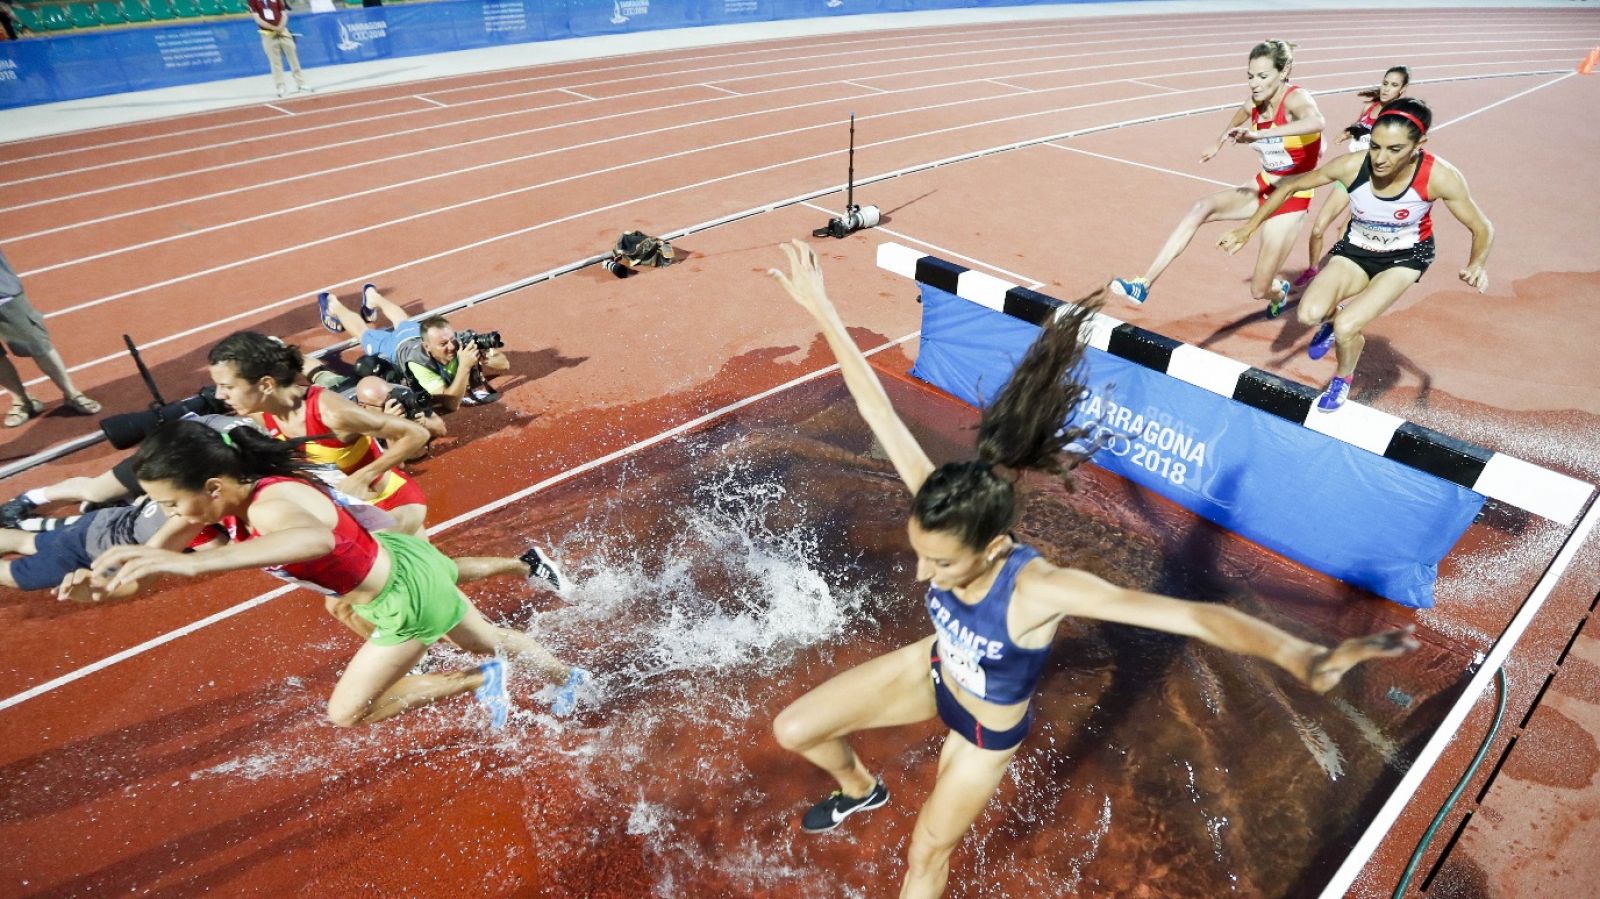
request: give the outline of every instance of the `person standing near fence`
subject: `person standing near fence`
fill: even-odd
[[[43,318],[28,300],[18,276],[0,251],[0,388],[10,393],[10,407],[4,412],[3,424],[4,428],[15,428],[44,411],[44,403],[28,394],[17,370],[6,353],[7,348],[14,355],[31,357],[43,373],[61,389],[67,407],[80,414],[93,415],[101,412],[101,404],[82,393],[74,384],[44,325]]]
[[[278,96],[283,97],[287,92],[283,76],[283,59],[287,60],[298,91],[311,92],[311,88],[305,83],[298,59],[294,36],[288,29],[288,13],[285,0],[247,0],[249,10],[258,27],[263,48],[269,64]]]

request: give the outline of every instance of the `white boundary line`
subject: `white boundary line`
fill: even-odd
[[[600,467],[701,427],[715,420],[759,401],[838,371],[838,363],[813,371],[743,399],[726,405],[650,437],[581,464],[429,528],[428,534],[432,536]],[[28,689],[0,701],[0,711],[13,707],[209,626],[264,604],[297,588],[292,585],[284,585],[267,592]],[[916,338],[921,332],[917,331],[884,343],[865,352],[866,356],[872,356]]]
[[[748,48],[729,53],[704,53],[688,56],[672,56],[684,50],[707,49],[703,47],[687,47],[652,51],[658,58],[629,62],[620,60],[637,54],[600,55],[572,60],[543,61],[533,66],[450,75],[404,82],[409,85],[478,78],[483,75],[513,74],[518,77],[499,78],[424,91],[431,94],[443,94],[554,80],[590,74],[608,74],[624,70],[763,54],[791,53],[796,50],[848,47],[857,45],[890,44],[889,51],[901,46],[944,46],[927,42],[931,38],[953,38],[949,43],[967,45],[1026,37],[1031,33],[1051,34],[1064,32],[1073,36],[1089,36],[1126,34],[1141,35],[1153,27],[1162,27],[1177,38],[1184,32],[1201,32],[1196,36],[1223,35],[1229,32],[1217,32],[1215,15],[1196,14],[1191,16],[1162,16],[1159,24],[1098,20],[1105,28],[1074,27],[1082,20],[1031,20],[1019,23],[981,22],[966,28],[953,25],[896,29],[891,33],[855,40],[835,40],[836,34],[823,33],[807,35],[818,39],[811,43],[785,45],[782,38],[758,38],[746,44]],[[1519,16],[1503,21],[1484,19],[1452,25],[1436,25],[1437,13],[1418,12],[1418,18],[1430,21],[1433,34],[1475,33],[1502,25],[1495,33],[1502,34],[1510,27],[1522,34],[1557,32],[1570,33],[1570,26],[1545,24],[1538,19]],[[218,124],[59,150],[8,160],[14,163],[98,150],[222,129],[258,125],[271,120],[253,119]],[[1357,30],[1391,31],[1406,20],[1393,12],[1381,13],[1381,23],[1351,28],[1352,14],[1358,15],[1363,11],[1353,10],[1322,16],[1307,10],[1292,20],[1294,29],[1315,28],[1328,25]],[[406,96],[398,93],[314,110],[319,114],[393,102]],[[595,68],[528,76],[520,74],[533,69],[549,68],[574,62],[587,63],[596,59],[605,61]],[[220,109],[176,116],[108,126],[104,129],[86,129],[68,133],[79,134],[163,121],[176,121]],[[996,36],[975,41],[972,36],[972,27],[981,27],[985,34]],[[525,96],[529,92],[521,92],[476,102]],[[859,48],[844,51],[856,59],[863,51]],[[404,114],[395,113],[357,121],[370,121]],[[190,150],[211,149],[218,145],[202,145]],[[285,136],[275,132],[266,138]],[[53,135],[30,140],[49,140]]]
[[[420,94],[411,94],[410,97],[432,105],[439,108],[451,108],[450,104],[441,102]]]
[[[964,261],[976,266],[1012,279],[1017,283],[1030,289],[1036,289],[1045,283],[1022,274],[1003,269],[986,262],[893,230],[883,225],[873,226],[873,231],[888,234],[930,249],[946,258]],[[838,216],[841,212],[806,201],[800,204],[831,216]]]
[[[268,154],[253,153],[249,159],[168,174],[39,201],[0,208],[0,212],[12,211],[42,204],[183,177],[192,174],[232,168],[308,153],[323,154],[329,150],[372,141],[387,141],[403,135],[511,115],[527,115],[578,104],[562,103],[531,109],[520,109],[431,125]],[[245,144],[257,147],[269,140],[334,129],[345,130],[355,125],[427,113],[433,110],[407,110],[364,118],[319,124],[292,130],[278,130],[267,135],[247,137],[62,170],[0,182],[0,188],[81,174],[87,172]],[[1037,46],[988,48],[957,53],[928,53],[876,61],[896,64],[926,59],[947,60],[953,57],[1003,53],[1012,54],[1027,50],[1093,46],[1151,40],[1146,34],[1134,37],[1065,43],[1044,40]],[[1237,59],[1237,39],[1232,31],[1204,32],[1193,37],[1225,37],[1229,38],[1200,44],[1189,40],[1169,47],[1140,48],[1140,52],[1213,48],[1231,48],[1228,52],[1165,58],[1163,62],[1204,59]],[[1325,37],[1329,40],[1352,40],[1358,43],[1319,46],[1319,51],[1376,49],[1409,46],[1415,42],[1376,43],[1370,40],[1361,41],[1359,27],[1343,29],[1350,33]],[[995,60],[885,73],[874,77],[901,77],[976,68],[1018,64],[1018,58]],[[759,80],[812,73],[838,73],[837,65],[819,65],[708,80],[725,81]],[[579,87],[603,86],[635,81],[657,82],[664,77],[719,71],[731,65],[674,71],[664,75],[649,75],[580,83]],[[1474,48],[1497,43],[1559,43],[1573,39],[1568,31],[1556,37],[1465,41],[1433,41],[1430,46],[1463,44]],[[516,94],[489,97],[452,104],[453,109],[541,94],[571,92],[567,87],[548,87]],[[1108,56],[1113,50],[1099,49],[1080,52],[1029,56],[1019,61],[1031,64],[1052,61]],[[1031,76],[1089,69],[1149,64],[1143,59],[1092,66],[1020,73]],[[674,85],[619,94],[605,99],[637,97],[652,93],[681,90],[683,86]],[[1462,50],[1407,54],[1407,59],[1461,55]],[[786,59],[785,62],[853,55],[844,52]],[[1484,52],[1489,53],[1516,53],[1533,51],[1533,47]],[[786,90],[837,83],[837,78],[811,85],[790,86]],[[1575,47],[1547,47],[1548,52],[1573,51],[1584,49]],[[953,42],[966,47],[986,40]],[[738,66],[769,64],[764,62],[738,64]],[[1237,64],[1224,70],[1236,72]],[[1380,56],[1384,59],[1392,58],[1393,53]],[[1388,26],[1376,30],[1393,30]]]
[[[1232,107],[1236,103],[1230,102],[1119,121],[1005,144],[909,166],[856,180],[861,186],[1014,149],[1133,125],[1153,123]],[[734,178],[844,152],[832,151],[811,157],[773,164],[762,168],[706,180],[584,211],[516,231],[494,236],[466,245],[347,279],[342,284],[356,284],[411,267],[586,216]],[[297,294],[284,299],[255,307],[230,316],[149,341],[145,347],[158,346],[292,303],[308,301],[306,295]],[[846,186],[841,183],[726,215],[690,229],[697,230],[715,223],[730,221],[837,192]],[[67,372],[74,373],[124,357],[126,351],[119,351],[69,367]],[[1020,115],[993,121],[1004,121],[1092,106],[1128,102],[1124,99]],[[1438,79],[1433,82],[1476,79],[1482,77],[1524,77],[1530,74],[1548,74],[1544,71],[1536,73],[1511,73],[1489,76],[1463,76],[1459,79]],[[34,386],[47,380],[41,375],[25,382],[25,386]],[[986,122],[943,129],[930,134],[992,123]],[[1345,92],[1356,88],[1323,89],[1319,94]],[[923,135],[913,135],[879,143],[890,143]]]
[[[1411,801],[1447,746],[1457,735],[1467,716],[1488,687],[1496,671],[1501,668],[1600,519],[1600,501],[1595,501],[1566,541],[1552,563],[1489,652],[1461,695],[1406,772],[1321,893],[1319,899],[1341,899],[1370,860],[1403,810]]]
[[[1209,178],[1166,168],[1090,151],[1053,142],[1047,142],[1045,146],[1089,156],[1162,173],[1186,178],[1224,187],[1231,187],[1240,186],[1233,183]]]

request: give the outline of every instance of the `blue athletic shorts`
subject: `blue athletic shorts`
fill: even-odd
[[[985,727],[953,696],[943,680],[936,648],[932,648],[930,654],[931,674],[939,718],[953,731],[978,748],[992,750],[1005,750],[1016,746],[1022,742],[1031,729],[1032,713],[1031,705],[1021,721],[1004,731],[996,731]]]
[[[35,554],[12,559],[10,569],[12,577],[20,590],[55,589],[66,575],[77,569],[91,567],[93,560],[87,553],[87,529],[83,527],[69,526],[64,528],[40,533],[35,536]]]
[[[408,320],[390,329],[371,328],[364,332],[361,338],[361,345],[364,353],[378,356],[393,361],[395,350],[405,341],[420,336],[420,327],[416,320]]]

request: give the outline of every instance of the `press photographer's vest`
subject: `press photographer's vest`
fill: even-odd
[[[394,352],[394,361],[409,375],[416,377],[412,368],[413,364],[437,375],[447,387],[455,377],[460,356],[452,359],[449,364],[441,364],[427,352],[420,338],[413,338],[402,343]],[[418,384],[424,387],[424,393],[434,393],[426,389],[426,385]]]

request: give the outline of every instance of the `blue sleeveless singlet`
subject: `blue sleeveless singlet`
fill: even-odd
[[[936,648],[944,674],[972,696],[1007,706],[1030,698],[1050,651],[1049,647],[1035,649],[1019,647],[1011,640],[1006,623],[1018,571],[1040,554],[1029,546],[1016,544],[988,592],[980,602],[968,605],[948,591],[930,586],[926,595],[926,607],[936,631]]]

